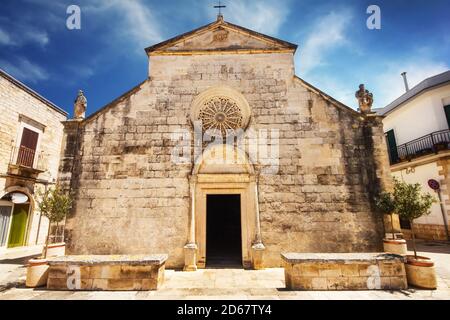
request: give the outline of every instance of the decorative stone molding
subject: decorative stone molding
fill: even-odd
[[[209,89],[197,96],[192,103],[191,118],[192,123],[198,121],[202,121],[203,131],[210,130],[217,131],[224,137],[226,137],[228,130],[232,132],[239,129],[246,130],[250,120],[251,112],[250,106],[244,96],[237,91],[228,87],[222,86]]]

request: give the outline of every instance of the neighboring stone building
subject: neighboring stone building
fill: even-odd
[[[450,90],[450,70],[441,74],[426,79],[378,112],[385,117],[383,121],[387,139],[391,164],[392,174],[399,179],[409,183],[421,183],[424,192],[435,194],[437,203],[433,205],[430,215],[417,219],[413,225],[415,235],[420,238],[431,240],[447,240],[448,220],[450,220]],[[427,182],[432,178],[440,183],[442,206],[439,202],[439,195],[430,188]],[[411,227],[407,221],[401,221],[402,231],[405,236],[410,236]]]
[[[48,220],[40,215],[36,202],[38,192],[55,184],[57,178],[63,134],[63,122],[67,117],[67,113],[37,93],[2,70],[0,70],[0,249],[39,244],[45,243],[48,227]]]
[[[390,188],[389,166],[381,119],[365,107],[360,113],[340,103],[298,77],[294,74],[294,54],[298,46],[225,22],[220,15],[216,22],[146,49],[150,66],[148,79],[86,119],[69,120],[65,125],[65,143],[60,172],[60,180],[76,192],[76,203],[66,225],[66,240],[69,254],[106,254],[169,253],[168,267],[191,270],[218,262],[239,263],[245,267],[280,266],[280,252],[368,252],[381,250],[382,221],[373,208],[373,198],[381,189]],[[203,120],[203,129],[217,129],[213,134],[217,139],[243,129],[246,143],[256,134],[272,136],[269,143],[257,141],[258,154],[229,145],[208,147],[194,138],[194,123]],[[213,162],[225,151],[236,161],[218,163]],[[188,151],[179,161],[175,161],[180,150]],[[186,149],[178,147],[183,136]],[[370,97],[363,89],[361,99]],[[266,145],[273,153],[265,155]]]

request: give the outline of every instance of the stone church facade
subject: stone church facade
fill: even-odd
[[[381,118],[369,112],[358,112],[340,103],[295,75],[294,70],[294,55],[298,46],[226,22],[221,16],[213,23],[146,49],[149,59],[149,78],[90,117],[65,122],[65,134],[60,172],[60,182],[74,191],[76,202],[66,224],[66,239],[68,254],[124,254],[165,253],[169,255],[167,267],[191,270],[208,267],[209,224],[213,219],[209,202],[216,196],[237,196],[240,227],[239,241],[242,266],[249,268],[272,267],[281,265],[280,252],[366,252],[381,251],[382,237],[382,220],[373,207],[373,199],[379,191],[390,187],[389,168]],[[260,148],[256,157],[236,146],[195,141],[195,123],[200,120],[202,135],[206,129],[216,129],[216,136],[227,137],[228,130],[241,130],[243,140],[248,141],[250,132],[274,134],[278,151],[267,157],[276,162],[267,162]],[[178,149],[182,139],[187,147],[184,161],[174,161],[174,150]],[[218,164],[212,160],[225,153],[232,156],[235,161]],[[222,238],[225,243],[236,239]]]

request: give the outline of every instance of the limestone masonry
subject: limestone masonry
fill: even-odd
[[[236,194],[241,196],[242,262],[245,267],[276,267],[282,265],[280,252],[381,252],[382,220],[373,209],[373,197],[381,190],[390,187],[389,167],[381,118],[373,114],[356,112],[335,100],[295,75],[294,70],[295,45],[227,23],[220,17],[214,23],[147,49],[150,63],[149,78],[87,119],[66,121],[59,180],[76,192],[76,202],[66,225],[67,254],[168,254],[167,267],[193,269],[207,265],[207,196],[213,194]],[[207,118],[205,106],[220,98],[225,105],[232,105],[241,115],[233,120],[232,115],[220,112],[213,115],[219,127],[225,120],[248,133],[275,130],[279,137],[279,151],[277,171],[268,173],[265,161],[242,155],[242,163],[217,166],[207,162],[214,152],[223,152],[220,148],[210,151],[205,145],[196,165],[193,149],[188,163],[180,164],[172,162],[172,153],[178,142],[173,140],[173,133],[184,129],[190,132],[190,143],[194,146],[194,127],[192,121],[197,116]],[[231,148],[230,152],[239,154],[238,150]],[[247,126],[245,111],[249,112]]]

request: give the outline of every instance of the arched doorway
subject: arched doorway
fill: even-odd
[[[30,220],[30,214],[32,206],[32,201],[29,195],[21,190],[19,190],[9,192],[0,199],[0,247],[12,248],[26,245],[28,228]],[[14,190],[13,188],[8,190]]]
[[[203,154],[196,162],[191,178],[191,212],[190,239],[189,243],[196,245],[195,267],[202,268],[213,266],[217,263],[225,266],[238,264],[245,268],[253,267],[252,250],[256,242],[260,241],[259,214],[258,210],[257,187],[254,169],[244,151],[228,145],[214,145],[207,148]],[[187,256],[186,264],[190,263]]]

